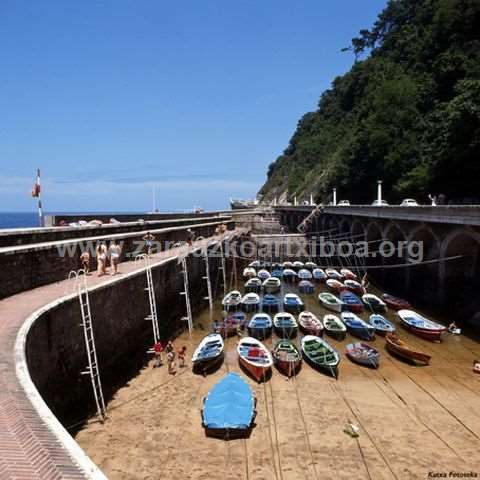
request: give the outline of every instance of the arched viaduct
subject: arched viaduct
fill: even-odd
[[[416,301],[445,315],[467,323],[480,330],[480,297],[478,293],[480,286],[480,207],[473,206],[423,207],[371,207],[353,206],[349,207],[326,207],[319,209],[317,214],[311,218],[306,233],[311,236],[330,238],[337,242],[341,239],[355,242],[364,241],[368,242],[369,253],[374,255],[363,259],[370,275],[388,290]],[[312,211],[312,207],[281,207],[276,209],[280,222],[291,232],[297,231],[297,227]],[[391,242],[396,248],[394,255],[386,257],[381,253]],[[401,264],[407,264],[402,267],[393,267]]]

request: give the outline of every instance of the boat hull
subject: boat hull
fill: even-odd
[[[419,337],[428,340],[432,342],[441,342],[441,335],[446,330],[442,329],[435,330],[429,329],[424,329],[412,326],[402,320],[402,327]]]
[[[224,354],[223,350],[220,354],[215,357],[204,359],[200,359],[194,362],[192,368],[194,372],[198,372],[204,374],[208,371],[212,370],[219,366],[223,362],[224,358]]]
[[[302,331],[306,334],[309,335],[318,336],[322,336],[323,334],[323,328],[321,327],[316,327],[312,325],[303,325],[305,324],[299,322],[299,326]]]
[[[326,327],[324,327],[325,333],[332,338],[338,341],[341,341],[345,339],[346,338],[346,334],[347,332],[343,330],[335,330],[329,329]]]
[[[337,313],[340,313],[342,310],[342,304],[332,303],[322,301],[322,305],[327,309],[333,311]]]
[[[240,365],[259,383],[265,380],[271,368],[270,366],[264,367],[266,366],[253,365],[245,360],[241,355],[239,358]]]
[[[357,337],[357,338],[369,341],[374,339],[375,335],[375,332],[373,328],[372,329],[368,329],[364,327],[352,327],[347,324],[347,329],[349,333],[353,336]]]
[[[380,358],[380,354],[375,350],[371,348],[369,349],[373,352],[367,356],[356,353],[355,349],[351,349],[347,347],[346,352],[346,356],[351,360],[357,364],[371,368],[377,369],[379,366]]]
[[[288,377],[291,377],[295,375],[299,369],[301,362],[301,358],[298,359],[294,361],[289,361],[281,360],[277,358],[275,358],[275,363],[279,371]]]
[[[253,304],[242,304],[242,310],[246,312],[253,312],[258,310],[259,304],[257,303]]]
[[[247,327],[247,329],[249,336],[253,337],[259,340],[263,340],[270,337],[272,333],[272,327],[263,328],[253,327]]]
[[[414,363],[422,365],[428,365],[430,361],[431,356],[422,352],[414,351],[410,349],[404,348],[388,340],[388,334],[387,336],[386,349],[395,355]]]
[[[294,338],[297,336],[298,332],[298,328],[294,326],[290,327],[278,327],[274,326],[275,332],[280,338]]]

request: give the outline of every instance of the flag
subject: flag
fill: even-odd
[[[37,198],[40,196],[41,189],[40,184],[40,171],[38,170],[37,174],[37,178],[35,183],[32,189],[31,193],[32,197]]]

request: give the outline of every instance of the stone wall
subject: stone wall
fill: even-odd
[[[79,238],[109,235],[139,231],[147,229],[157,230],[163,228],[177,227],[203,223],[214,221],[227,221],[231,219],[231,216],[225,215],[215,215],[213,212],[208,214],[203,214],[186,216],[177,216],[171,215],[167,218],[147,221],[143,222],[131,221],[129,223],[113,224],[105,224],[101,226],[67,227],[13,229],[0,230],[0,249],[3,247],[16,246],[49,242]]]
[[[134,260],[134,253],[146,230],[137,232],[86,238],[55,242],[39,245],[29,245],[0,249],[0,299],[5,297],[46,284],[65,279],[70,271],[80,269],[79,257],[83,248],[87,247],[94,248],[96,243],[104,239],[123,242],[122,260]],[[187,237],[187,228],[191,227],[197,236],[207,237],[213,235],[215,229],[222,221],[218,221],[172,228],[165,228],[151,231],[163,246],[166,242],[185,241]],[[233,222],[225,222],[229,228],[233,228]],[[97,268],[94,258],[91,263],[92,268]]]
[[[28,334],[26,349],[28,367],[33,381],[46,403],[60,421],[67,426],[85,419],[88,414],[96,411],[89,376],[79,373],[87,367],[87,362],[78,297],[66,300],[42,315],[34,324]],[[114,279],[113,283],[93,288],[90,295],[90,300],[97,353],[106,400],[147,362],[151,356],[145,352],[152,346],[152,329],[151,322],[143,320],[149,313],[145,271]],[[152,273],[154,282],[161,337],[163,340],[176,336],[187,324],[179,319],[185,315],[185,304],[180,292],[183,288],[182,269],[175,258],[153,267]],[[194,313],[205,307],[206,283],[202,278],[205,273],[204,258],[191,256],[187,259],[188,265],[192,309]],[[219,259],[210,257],[210,269],[212,277],[218,274]]]

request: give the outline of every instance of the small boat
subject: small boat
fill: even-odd
[[[345,291],[340,292],[340,300],[344,303],[345,307],[344,308],[349,311],[357,313],[361,312],[363,309],[363,304],[361,300],[352,292],[348,290],[343,290]]]
[[[301,364],[302,357],[300,352],[293,342],[283,339],[276,343],[272,351],[272,356],[277,367],[280,371],[289,377],[295,375]]]
[[[283,272],[283,278],[285,282],[293,282],[296,280],[297,276],[296,272],[294,270],[290,269],[284,269]]]
[[[241,303],[242,295],[239,291],[235,290],[228,292],[225,296],[222,301],[222,305],[224,310],[228,311],[233,310],[239,307],[240,303]]]
[[[259,279],[263,281],[271,277],[270,272],[267,271],[269,270],[263,269],[262,269],[258,271],[257,275]]]
[[[256,413],[255,409],[256,401],[251,389],[247,383],[237,373],[229,373],[210,390],[203,402],[202,421],[207,435],[226,439],[247,437],[251,429]]]
[[[387,305],[380,298],[375,295],[366,293],[362,296],[362,300],[366,307],[370,308],[373,312],[378,312],[383,313],[387,311]]]
[[[311,271],[307,269],[303,268],[298,271],[297,275],[300,280],[308,280],[312,279],[313,276]]]
[[[282,263],[282,268],[285,269],[292,269],[293,267],[293,263],[289,261],[286,261]]]
[[[332,291],[338,293],[339,293],[346,288],[345,287],[343,283],[337,280],[333,279],[330,279],[326,280],[327,287]]]
[[[386,348],[392,353],[410,361],[420,364],[424,365],[428,365],[430,361],[431,356],[423,352],[416,350],[412,347],[399,338],[395,333],[388,333],[386,336]]]
[[[359,364],[374,368],[379,368],[380,354],[376,349],[365,343],[357,342],[359,343],[351,343],[346,346],[346,355],[353,361]]]
[[[262,264],[260,260],[256,260],[254,261],[253,261],[247,266],[254,269],[262,268]]]
[[[366,292],[365,288],[357,281],[350,279],[346,279],[343,283],[347,289],[358,295],[364,295]]]
[[[280,268],[273,268],[271,272],[271,277],[277,278],[280,279],[283,277],[283,270]]]
[[[307,334],[317,336],[321,336],[323,333],[323,325],[316,315],[308,311],[304,311],[299,314],[298,321],[299,326],[301,330]]]
[[[245,328],[247,323],[247,319],[246,314],[242,311],[236,311],[228,316],[228,318],[232,318],[238,321],[243,330]]]
[[[194,371],[200,371],[204,374],[208,370],[219,364],[223,361],[224,351],[224,344],[222,336],[217,333],[211,333],[203,338],[199,345],[194,352],[192,359],[192,363]]]
[[[293,315],[287,312],[281,312],[274,315],[273,322],[274,328],[278,336],[282,338],[292,338],[297,336],[298,329],[298,325]]]
[[[325,332],[331,337],[339,341],[343,340],[346,337],[347,329],[345,325],[337,315],[328,314],[323,317],[323,321],[322,321]]]
[[[307,294],[312,294],[314,291],[314,287],[313,283],[308,280],[303,280],[299,282],[298,287],[300,293]]]
[[[284,308],[286,311],[295,312],[299,312],[303,310],[304,308],[304,304],[300,297],[296,294],[292,293],[288,293],[284,295],[283,304]]]
[[[411,309],[411,304],[407,301],[403,299],[387,294],[383,294],[382,296],[382,300],[386,303],[388,307],[393,309],[394,310]]]
[[[325,340],[319,336],[305,335],[301,341],[301,345],[302,353],[307,362],[308,362],[313,366],[326,371],[331,374],[334,378],[338,378],[338,366],[340,361],[340,357],[337,351]]]
[[[373,340],[375,337],[375,331],[374,327],[367,323],[355,314],[351,312],[342,312],[341,317],[343,322],[346,326],[350,334],[364,340]]]
[[[310,269],[308,270],[312,271],[317,268],[317,264],[311,261],[307,261],[306,263],[305,261],[305,268]]]
[[[253,337],[259,339],[265,339],[269,337],[272,333],[273,323],[271,318],[269,314],[263,313],[256,313],[251,319],[247,326],[248,334]]]
[[[369,318],[369,322],[375,329],[376,333],[380,334],[380,335],[384,336],[388,333],[394,332],[396,328],[392,323],[383,316],[379,314],[372,314]]]
[[[358,282],[358,276],[352,272],[352,271],[346,268],[342,268],[340,271],[340,273],[344,279],[348,279],[353,280]]]
[[[312,275],[315,281],[320,283],[321,282],[325,282],[327,278],[328,278],[326,274],[323,270],[319,268],[315,268],[312,272]]]
[[[263,281],[262,286],[263,291],[269,293],[274,293],[279,291],[281,287],[281,282],[279,278],[274,277],[270,277]]]
[[[293,268],[297,270],[298,272],[301,269],[303,269],[305,265],[304,264],[303,262],[299,261],[294,261],[293,264]]]
[[[264,295],[261,302],[262,306],[263,311],[277,311],[279,308],[279,301],[277,297],[274,295],[269,293]]]
[[[328,309],[337,312],[341,312],[343,307],[343,302],[337,297],[330,293],[326,292],[319,294],[319,299],[323,306]]]
[[[430,320],[411,310],[399,310],[397,314],[401,320],[402,326],[416,335],[431,341],[441,341],[441,334],[448,330],[444,326]]]
[[[262,286],[262,282],[259,278],[255,277],[253,277],[248,280],[245,284],[245,291],[248,292],[253,292],[257,293],[260,292]]]
[[[246,294],[242,297],[242,299],[241,304],[244,311],[254,311],[258,309],[260,301],[259,295],[255,293],[251,292]]]
[[[238,330],[238,327],[242,328],[241,320],[233,316],[229,316],[222,320],[216,321],[213,324],[212,328],[215,333],[218,333],[224,338],[231,336],[236,335]]]
[[[266,379],[267,374],[270,372],[273,364],[273,360],[270,353],[262,343],[256,339],[251,337],[245,337],[240,340],[237,347],[237,352],[239,356],[239,362],[253,377],[256,381],[260,382]]]
[[[243,271],[243,278],[246,279],[252,278],[256,276],[256,271],[255,269],[250,267],[246,267]]]
[[[333,279],[340,281],[344,280],[343,279],[343,276],[336,270],[332,268],[327,268],[325,271],[326,274],[328,278]]]

